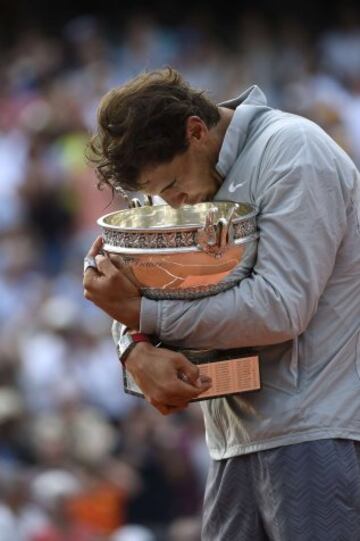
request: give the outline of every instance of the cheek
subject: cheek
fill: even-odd
[[[198,172],[197,176],[192,178],[191,188],[193,193],[202,193],[207,192],[211,189],[212,191],[213,185],[213,180],[210,175],[206,170],[201,170],[203,171]]]

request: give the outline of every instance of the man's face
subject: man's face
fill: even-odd
[[[211,201],[218,190],[221,183],[221,179],[215,168],[217,157],[216,153],[212,150],[211,143],[209,139],[209,132],[202,122],[190,121],[188,137],[189,147],[185,152],[176,156],[170,162],[146,168],[141,174],[139,181],[140,189],[143,193],[151,195],[158,195],[170,205],[176,208],[186,204],[193,204],[206,201]]]

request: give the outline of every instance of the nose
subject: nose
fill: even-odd
[[[188,199],[187,194],[186,194],[182,192],[164,198],[169,205],[174,208],[178,208],[183,205],[186,204]]]

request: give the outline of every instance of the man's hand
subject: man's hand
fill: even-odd
[[[200,376],[199,368],[180,353],[163,348],[158,348],[147,342],[140,342],[130,352],[126,360],[126,368],[142,391],[146,399],[159,411],[164,415],[182,410],[187,407],[189,401],[197,397],[211,387],[211,379],[205,376]]]
[[[127,269],[125,272],[117,263],[116,266],[108,254],[100,254],[102,246],[102,238],[98,237],[91,247],[87,255],[95,258],[97,268],[90,267],[85,271],[83,282],[85,298],[89,300],[95,304],[112,318],[122,323],[131,329],[136,329],[139,327],[141,295],[140,290],[135,280],[132,280]]]

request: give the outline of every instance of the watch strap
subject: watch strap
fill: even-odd
[[[118,350],[119,359],[125,367],[126,360],[130,353],[137,343],[143,342],[147,342],[151,343],[149,336],[143,333],[137,332],[127,332],[123,334],[118,344],[117,350]]]
[[[139,332],[131,332],[129,333],[133,341],[137,343],[138,342],[150,342],[150,340],[149,336],[143,333]]]

